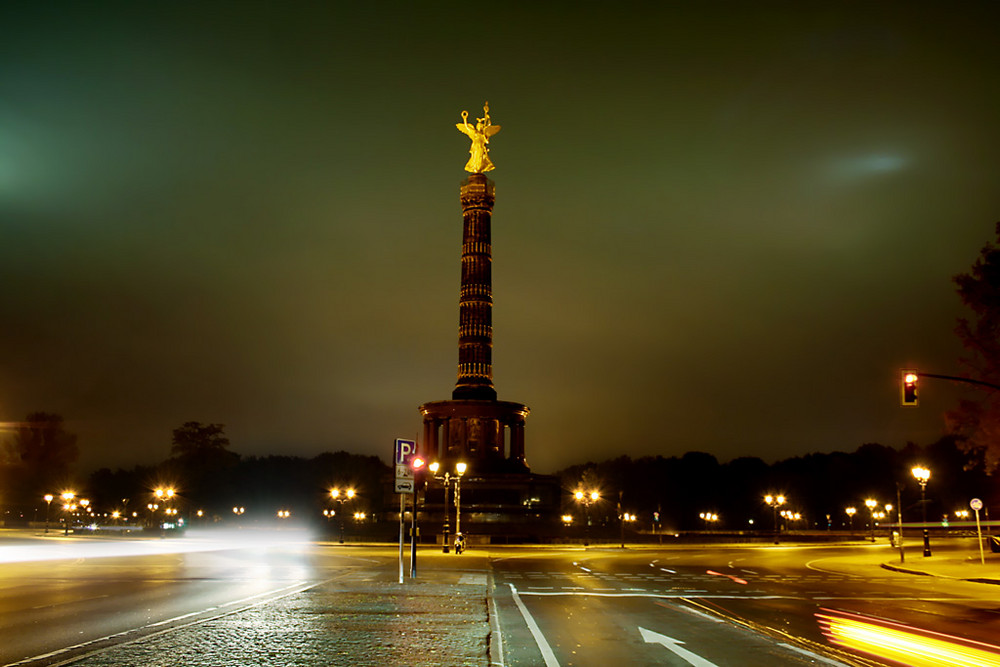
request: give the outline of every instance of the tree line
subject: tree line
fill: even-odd
[[[969,500],[977,496],[1000,511],[1000,471],[989,472],[984,454],[970,455],[957,438],[949,435],[926,447],[910,443],[898,449],[875,443],[864,444],[853,452],[816,453],[782,460],[769,464],[757,457],[741,457],[721,464],[712,454],[691,451],[681,456],[632,458],[624,456],[601,462],[570,466],[558,472],[564,492],[564,509],[580,519],[586,510],[573,496],[574,491],[598,491],[601,499],[588,508],[593,522],[617,524],[619,512],[638,514],[639,528],[681,531],[707,529],[727,531],[772,529],[775,509],[764,502],[765,495],[784,496],[783,510],[800,513],[801,518],[788,527],[802,529],[841,530],[853,523],[845,509],[855,507],[854,527],[864,526],[868,518],[867,499],[878,500],[880,511],[886,504],[902,508],[905,521],[920,521],[922,513],[920,487],[910,470],[919,463],[933,472],[926,489],[927,520],[938,520],[946,515],[955,521],[954,511],[969,508]],[[699,516],[708,512],[719,517],[710,524]]]

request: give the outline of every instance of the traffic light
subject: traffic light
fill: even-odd
[[[918,374],[916,371],[908,370],[903,370],[901,380],[901,404],[904,406],[914,406],[918,405],[918,394],[917,390]]]
[[[413,456],[410,460],[410,466],[413,472],[414,480],[414,489],[417,491],[423,490],[426,485],[426,479],[423,473],[427,469],[426,462],[421,456]]]

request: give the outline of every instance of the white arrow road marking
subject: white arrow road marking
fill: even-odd
[[[696,667],[717,667],[715,664],[686,649],[682,648],[683,642],[649,630],[641,627],[637,627],[645,643],[658,643]]]

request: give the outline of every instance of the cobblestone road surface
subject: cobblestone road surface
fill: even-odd
[[[149,667],[313,667],[329,665],[357,667],[403,665],[436,665],[488,666],[489,625],[485,576],[471,584],[451,585],[409,581],[405,584],[367,582],[354,585],[329,583],[210,620],[98,651],[68,664],[82,667],[119,667],[126,665]]]

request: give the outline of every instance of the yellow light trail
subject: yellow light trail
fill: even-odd
[[[822,633],[834,644],[913,667],[1000,667],[1000,647],[939,633],[921,630],[900,624],[886,621],[876,621],[852,614],[824,609],[816,613]]]

